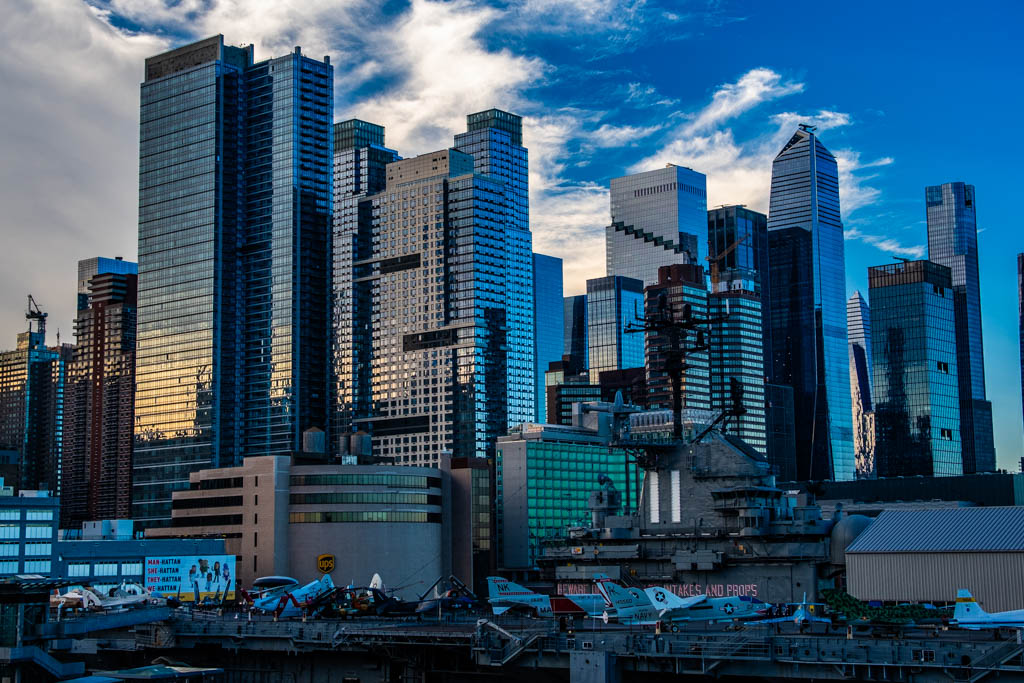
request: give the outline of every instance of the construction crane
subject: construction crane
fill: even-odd
[[[33,321],[35,321],[36,328],[35,332],[37,332],[45,338],[45,330],[47,313],[43,312],[30,293],[28,296],[28,307],[25,316],[29,323],[29,332],[32,332]]]
[[[719,263],[746,240],[749,235],[745,235],[736,240],[720,253],[712,257],[710,247],[709,250],[709,255],[705,257],[709,264],[711,284],[711,291],[714,293],[718,291],[718,287],[720,276],[720,270]]]

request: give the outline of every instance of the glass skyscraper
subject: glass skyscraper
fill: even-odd
[[[957,361],[959,377],[960,415],[964,473],[995,471],[995,455],[991,405],[986,399],[978,262],[975,187],[961,182],[954,182],[925,188],[929,260],[947,266],[951,271],[956,321]]]
[[[851,389],[852,414],[857,478],[871,478],[874,474],[874,417],[872,401],[872,365],[870,308],[858,290],[847,300],[847,316]]]
[[[701,263],[702,247],[707,237],[706,176],[691,169],[670,164],[665,168],[612,179],[610,197],[611,224],[606,227],[606,275],[627,277],[641,280],[645,286],[658,283],[658,269],[663,266],[685,263]]]
[[[868,268],[874,371],[876,444],[876,469],[879,477],[908,476],[952,476],[962,474],[961,444],[954,304],[950,268],[927,261],[916,261]]]
[[[564,342],[562,259],[541,254],[533,253],[533,259],[534,327],[535,349],[535,422],[544,423],[547,415],[546,402],[545,374],[550,363],[561,360]]]
[[[1020,359],[1021,385],[1022,393],[1022,408],[1024,408],[1024,253],[1019,253],[1017,257],[1018,281],[1018,291],[1019,311],[1018,315],[1019,331]]]
[[[570,356],[570,365],[583,370],[587,368],[589,347],[587,332],[587,300],[585,294],[563,298],[563,304],[564,342],[563,355]]]
[[[844,243],[840,211],[837,163],[834,157],[817,138],[811,126],[800,126],[773,161],[769,219],[770,314],[772,353],[772,382],[793,388],[796,423],[795,473],[798,479],[822,479],[851,480],[855,475],[846,325]]]
[[[587,309],[588,367],[591,385],[600,384],[600,373],[604,371],[644,367],[644,333],[625,333],[626,326],[643,317],[644,305],[643,281],[618,275],[587,280],[586,303]]]
[[[504,199],[505,310],[507,314],[508,376],[507,418],[509,427],[534,420],[535,414],[535,397],[534,312],[532,241],[529,222],[528,151],[522,144],[522,120],[520,116],[496,109],[491,109],[467,115],[467,132],[455,135],[455,148],[473,157],[475,173],[485,175],[501,182]]]
[[[133,478],[133,517],[149,525],[169,524],[171,491],[187,488],[190,471],[236,465],[244,455],[288,454],[300,450],[305,429],[326,429],[329,387],[333,73],[329,62],[303,57],[300,50],[282,57],[254,63],[252,47],[225,46],[221,35],[147,59],[141,92],[138,327]]]
[[[353,430],[353,419],[371,415],[369,360],[372,341],[372,324],[369,304],[372,282],[353,278],[354,269],[372,254],[372,204],[364,200],[384,190],[386,182],[386,165],[401,158],[394,150],[385,148],[385,127],[356,119],[334,123],[333,250],[332,308],[332,343],[333,391],[331,411],[332,437],[328,450],[343,453],[348,452],[348,436]]]

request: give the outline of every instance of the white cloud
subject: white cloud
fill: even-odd
[[[756,68],[746,73],[735,83],[724,84],[713,94],[712,99],[683,130],[684,135],[693,135],[713,128],[746,112],[764,102],[802,91],[804,87],[802,83],[784,82],[779,74],[767,68]]]
[[[926,251],[925,245],[905,245],[893,238],[863,232],[857,227],[845,226],[844,235],[847,240],[857,240],[873,246],[886,253],[899,257],[920,259],[925,257]]]

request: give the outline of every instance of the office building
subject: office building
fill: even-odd
[[[703,343],[710,341],[708,323],[708,297],[703,266],[685,264],[661,267],[657,284],[645,288],[645,310],[648,318],[662,314],[662,304],[677,322],[683,319],[685,307],[689,307],[692,319],[699,323],[699,327],[689,331],[680,341],[683,350],[694,349]],[[681,393],[683,410],[691,420],[709,422],[711,418],[711,377],[708,346],[686,354],[683,360]],[[673,409],[673,389],[668,369],[670,342],[668,335],[649,333],[645,334],[645,364],[647,377],[648,407],[654,409]],[[720,351],[729,341],[725,336],[719,336]]]
[[[76,343],[68,367],[64,398],[64,421],[62,459],[61,525],[65,528],[79,527],[84,521],[131,518],[131,487],[134,410],[137,298],[138,277],[130,273],[106,272],[92,276],[86,296],[86,308],[79,310],[75,323]]]
[[[598,384],[600,373],[604,371],[640,367],[644,367],[644,333],[631,333],[626,330],[628,326],[639,323],[643,315],[644,298],[643,281],[618,275],[587,280],[586,308],[588,355],[587,367],[592,384]]]
[[[870,308],[858,290],[847,300],[848,347],[849,355],[854,448],[856,464],[856,475],[857,479],[870,478],[874,475],[874,417],[871,386],[872,376],[871,333]]]
[[[522,117],[495,108],[467,115],[467,132],[455,135],[454,147],[471,156],[474,162],[473,172],[501,183],[501,193],[504,199],[503,219],[505,296],[507,363],[507,424],[509,428],[535,419],[536,376],[538,369],[535,359],[534,324],[533,258],[532,239],[529,222],[528,151],[522,144]]]
[[[563,303],[564,341],[563,354],[571,357],[570,362],[583,370],[587,368],[589,348],[587,332],[587,305],[586,294],[564,297]]]
[[[793,388],[788,386],[774,384],[765,382],[765,410],[767,447],[766,454],[771,472],[781,481],[792,481],[796,476],[796,462],[793,456],[796,449],[796,419],[794,411]]]
[[[795,469],[799,478],[849,480],[855,476],[846,324],[844,242],[840,212],[838,170],[835,158],[815,136],[813,127],[801,125],[775,158],[773,165],[768,224],[769,237],[770,313],[772,354],[771,383],[792,387],[796,420]]]
[[[726,206],[708,211],[708,236],[711,289],[708,300],[710,318],[715,321],[711,326],[709,355],[712,411],[718,412],[728,407],[730,402],[730,378],[739,381],[743,391],[742,404],[747,413],[733,420],[728,431],[739,436],[761,453],[766,454],[768,447],[766,424],[765,381],[767,365],[770,361],[770,328],[764,308],[770,297],[770,283],[768,265],[767,216],[741,206]]]
[[[321,61],[304,57],[299,48],[285,56],[254,63],[253,47],[231,47],[217,36],[147,59],[141,93],[138,328],[133,479],[133,517],[149,526],[170,523],[171,491],[187,488],[191,471],[232,465],[248,454],[284,454],[302,450],[302,434],[311,428],[326,429],[330,370],[331,193],[333,74],[328,57]]]
[[[914,261],[869,268],[872,347],[874,367],[875,446],[876,470],[879,477],[906,476],[953,476],[963,474],[958,387],[954,300],[949,268],[927,261]]]
[[[535,253],[533,257],[533,278],[532,289],[534,297],[534,354],[536,367],[534,372],[535,392],[535,414],[532,421],[544,423],[547,412],[545,390],[545,373],[550,363],[559,361],[563,355],[564,341],[564,300],[562,296],[562,259]]]
[[[572,407],[573,403],[599,401],[601,394],[600,384],[591,384],[589,372],[582,368],[572,355],[566,353],[561,360],[550,363],[545,375],[546,409],[545,419],[537,422],[560,425],[571,425]]]
[[[443,452],[458,457],[486,457],[493,454],[496,437],[507,432],[510,414],[524,423],[533,420],[533,372],[512,374],[509,370],[506,249],[508,240],[505,187],[499,179],[475,173],[473,156],[451,148],[388,164],[385,190],[366,200],[373,217],[370,253],[358,263],[354,279],[368,283],[371,334],[369,354],[370,416],[356,420],[357,427],[371,434],[374,455],[393,458],[400,464],[437,465]],[[532,333],[527,357],[533,358]]]
[[[138,265],[134,262],[125,261],[119,256],[114,258],[100,257],[95,257],[78,261],[77,298],[77,310],[82,310],[88,307],[90,282],[93,276],[100,274],[127,274],[138,275]]]
[[[612,179],[610,185],[610,202],[611,224],[606,227],[606,275],[627,277],[642,280],[645,286],[657,283],[659,267],[683,263],[699,263],[702,255],[700,246],[706,242],[706,179],[704,175],[687,168],[669,164],[664,168]]]
[[[45,313],[38,313],[30,322],[28,331],[17,334],[17,345],[15,350],[0,352],[0,456],[6,464],[3,471],[10,477],[8,484],[18,489],[43,490],[59,496],[61,485],[61,459],[63,440],[64,393],[67,365],[71,357],[71,344],[49,347],[45,346]]]
[[[353,278],[354,268],[371,254],[372,212],[365,198],[383,191],[386,181],[386,165],[401,158],[394,150],[385,148],[385,127],[356,119],[334,123],[333,248],[332,307],[332,380],[334,389],[331,410],[332,439],[327,450],[347,455],[349,436],[353,430],[353,418],[370,416],[369,355],[371,347],[370,290],[372,282]]]
[[[446,468],[442,462],[442,476],[447,475],[450,481],[450,524],[451,568],[454,575],[472,588],[477,595],[487,594],[487,577],[494,575],[497,564],[496,522],[492,502],[495,498],[494,460],[479,458],[451,458]]]
[[[623,496],[623,504],[629,512],[636,507],[636,493],[643,474],[622,448],[609,448],[617,418],[610,403],[577,404],[572,425],[526,425],[499,439],[496,466],[497,495],[496,506],[500,543],[498,562],[503,569],[528,570],[534,567],[544,539],[564,538],[567,526],[589,526],[588,495],[603,484],[598,480],[604,475]]]
[[[448,487],[441,469],[382,465],[299,465],[287,456],[248,457],[239,467],[203,470],[190,474],[190,489],[174,492],[172,527],[146,530],[146,538],[224,538],[227,554],[238,557],[237,578],[241,585],[249,586],[256,577],[275,575],[292,576],[302,584],[320,577],[317,560],[320,555],[334,555],[336,576],[365,586],[376,572],[403,598],[413,598],[440,576],[448,576],[451,564],[449,539],[447,501],[442,500]]]
[[[38,574],[46,576],[51,574],[58,556],[56,545],[59,517],[59,499],[45,491],[23,490],[16,496],[11,486],[5,486],[4,480],[0,477],[0,577],[21,574]]]
[[[956,322],[957,360],[964,473],[995,471],[995,455],[991,403],[986,400],[984,359],[979,282],[975,188],[962,182],[951,182],[925,189],[928,236],[928,260],[949,267],[951,271]]]

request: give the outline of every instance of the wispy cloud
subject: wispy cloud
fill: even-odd
[[[856,240],[873,246],[886,253],[899,257],[920,259],[925,257],[926,251],[926,245],[906,245],[890,237],[862,232],[858,227],[845,226],[844,235],[847,240]]]

